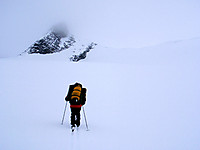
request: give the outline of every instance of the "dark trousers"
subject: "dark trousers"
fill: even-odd
[[[81,108],[71,108],[71,125],[74,126],[75,126],[76,123],[77,127],[81,126],[80,125],[80,112]]]

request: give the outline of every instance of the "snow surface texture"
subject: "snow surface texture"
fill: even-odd
[[[200,95],[199,91],[200,87],[200,72],[199,68],[200,62],[200,53],[199,49],[200,45],[200,39],[192,39],[187,41],[180,41],[162,44],[162,45],[140,49],[114,49],[97,46],[96,49],[90,52],[85,60],[81,60],[80,63],[73,63],[66,59],[67,51],[49,55],[25,55],[20,57],[0,59],[0,68],[1,72],[0,83],[0,149],[5,150],[119,150],[200,150],[200,100]],[[88,123],[90,131],[86,131],[84,120],[82,113],[81,125],[78,131],[71,133],[69,120],[70,114],[69,106],[68,104],[64,125],[61,125],[61,121],[65,103],[64,98],[68,89],[68,85],[77,81],[81,82],[88,90],[85,108]]]

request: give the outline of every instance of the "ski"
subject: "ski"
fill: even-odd
[[[71,127],[72,132],[74,132],[75,128],[76,127]]]
[[[79,128],[79,127],[71,127],[71,131],[74,132],[76,129],[78,132]]]

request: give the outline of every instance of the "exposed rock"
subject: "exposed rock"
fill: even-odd
[[[88,48],[87,46],[86,48],[83,52],[78,55],[72,55],[70,58],[71,61],[77,62],[82,59],[85,59],[88,52],[90,52],[90,50],[94,49],[94,48],[97,44],[93,42],[89,45],[88,44]]]
[[[75,37],[70,36],[62,45],[61,42],[61,38],[62,40],[60,33],[59,35],[54,32],[51,32],[49,33],[45,36],[39,40],[37,41],[25,51],[30,54],[36,53],[43,54],[47,54],[59,52],[63,50],[65,50],[72,46],[74,46],[72,45],[76,42],[74,38]]]
[[[57,27],[53,27],[50,32],[45,35],[45,36],[38,40],[29,47],[25,52],[25,53],[32,54],[36,54],[34,53],[41,54],[48,54],[60,52],[64,50],[69,50],[69,53],[73,52],[75,54],[69,54],[72,55],[69,59],[72,61],[77,62],[82,59],[85,59],[87,55],[87,53],[97,45],[97,44],[93,42],[88,45],[89,44],[84,44],[79,41],[75,40],[74,36],[70,35],[64,26],[55,26]]]

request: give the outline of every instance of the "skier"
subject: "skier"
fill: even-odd
[[[76,82],[74,85],[70,85],[69,88],[67,96],[65,98],[66,101],[69,101],[71,110],[71,128],[73,132],[75,128],[75,126],[79,127],[80,125],[80,113],[81,107],[85,104],[86,100],[86,88],[82,88],[82,85],[81,84]]]

